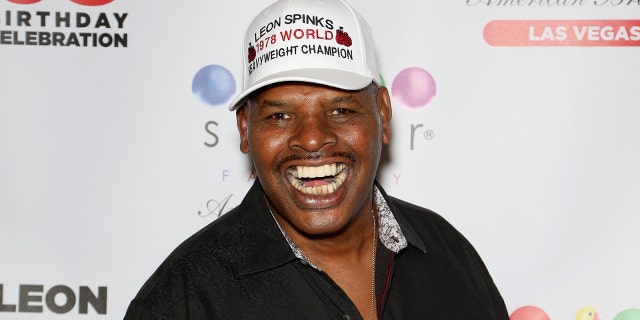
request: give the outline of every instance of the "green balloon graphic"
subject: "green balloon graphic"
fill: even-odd
[[[628,309],[621,312],[617,315],[615,316],[613,320],[640,320],[640,309]]]

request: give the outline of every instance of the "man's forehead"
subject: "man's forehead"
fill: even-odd
[[[280,106],[285,104],[289,101],[319,99],[332,103],[348,103],[354,101],[360,100],[363,95],[367,93],[369,86],[360,90],[345,90],[316,84],[304,83],[279,83],[264,88],[255,92],[249,96],[249,102],[253,104],[258,104],[268,106]]]

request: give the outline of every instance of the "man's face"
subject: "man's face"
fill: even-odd
[[[348,227],[359,213],[365,214],[368,219],[372,203],[372,189],[383,144],[389,143],[391,110],[387,88],[370,87],[359,91],[345,91],[317,85],[298,83],[285,83],[269,87],[255,94],[246,105],[237,111],[237,119],[241,142],[241,150],[245,153],[250,153],[270,207],[284,228],[306,235],[325,235],[338,233]]]

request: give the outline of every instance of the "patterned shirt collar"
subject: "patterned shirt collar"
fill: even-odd
[[[376,185],[374,185],[374,198],[378,215],[378,233],[380,242],[388,249],[396,253],[408,246],[407,245],[407,241],[396,219],[382,194]],[[304,253],[291,239],[281,227],[271,211],[270,212],[282,234],[291,248],[295,256],[306,264],[318,270],[322,270],[318,266],[314,265],[304,254]]]
[[[378,232],[380,241],[390,250],[396,253],[408,246],[407,240],[402,231],[389,206],[377,186],[374,186],[374,197],[378,214],[379,226]]]

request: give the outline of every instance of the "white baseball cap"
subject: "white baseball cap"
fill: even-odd
[[[292,81],[314,83],[346,90],[359,90],[367,86],[372,82],[382,85],[378,69],[370,28],[361,16],[343,0],[279,0],[262,11],[251,23],[246,33],[243,48],[243,90],[230,104],[229,110],[233,111],[242,106],[251,93],[266,86],[276,83]]]

